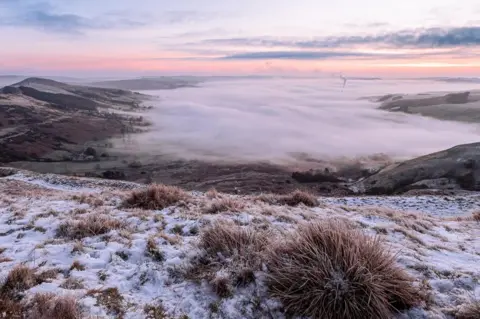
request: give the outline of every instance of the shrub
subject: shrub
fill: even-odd
[[[189,197],[187,193],[181,189],[177,187],[158,184],[152,184],[146,188],[138,191],[133,191],[130,195],[124,202],[124,206],[130,208],[138,208],[154,210],[160,210],[170,206],[174,205],[183,200],[185,200]]]
[[[300,227],[297,232],[288,237],[270,252],[267,264],[269,270],[267,282],[271,295],[282,301],[286,311],[295,315],[329,319],[360,318],[392,318],[392,312],[414,306],[419,300],[419,294],[412,284],[412,280],[404,270],[396,265],[394,256],[381,245],[379,238],[370,237],[342,221],[326,221]]]
[[[107,216],[103,215],[88,215],[88,216],[78,221],[68,221],[61,224],[59,226],[56,233],[58,237],[63,237],[71,239],[81,239],[86,237],[95,236],[108,233],[112,230],[124,228],[125,224],[122,222]]]

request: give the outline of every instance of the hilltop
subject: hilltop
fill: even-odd
[[[391,293],[393,298],[402,298],[408,305],[390,305],[401,312],[390,315],[396,318],[475,318],[473,296],[479,293],[480,231],[477,209],[478,195],[443,198],[434,196],[406,197],[318,198],[299,192],[286,195],[237,196],[214,192],[187,192],[167,186],[145,186],[124,182],[40,174],[3,167],[0,180],[0,277],[5,279],[0,284],[0,312],[12,316],[28,312],[48,311],[50,318],[62,318],[54,309],[63,305],[78,318],[97,316],[106,318],[285,318],[290,292],[274,285],[271,279],[289,281],[285,266],[277,269],[275,265],[284,262],[273,254],[293,240],[299,240],[288,254],[293,257],[305,245],[303,231],[313,231],[322,225],[333,225],[340,236],[355,236],[355,243],[345,237],[345,249],[364,249],[372,236],[379,236],[374,249],[386,249],[393,257],[395,273],[382,278],[378,287],[364,286],[363,294],[379,288],[376,293]],[[308,302],[326,288],[312,282],[310,287],[297,292],[304,302]],[[364,277],[342,277],[343,266],[336,264],[337,275],[347,287]],[[298,274],[310,268],[307,260],[293,270]],[[389,292],[380,290],[392,280],[398,280]],[[303,308],[290,308],[295,319]],[[310,311],[320,311],[319,302],[314,302]],[[378,306],[368,304],[362,311],[372,311]],[[349,294],[347,302],[363,302]],[[394,295],[404,288],[404,297]],[[302,282],[302,277],[295,276],[295,282]],[[38,303],[45,299],[47,307]],[[327,293],[325,302],[332,301]],[[320,281],[319,272],[314,279]]]

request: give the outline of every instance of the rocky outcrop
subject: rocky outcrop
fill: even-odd
[[[393,194],[402,193],[414,189],[450,189],[459,188],[472,191],[480,191],[480,143],[460,145],[447,150],[424,156],[397,164],[390,165],[376,174],[356,183],[355,187],[358,192],[369,194]]]

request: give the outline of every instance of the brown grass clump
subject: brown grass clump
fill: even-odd
[[[205,279],[210,282],[214,291],[221,297],[230,294],[232,285],[236,286],[249,284],[255,280],[254,272],[260,268],[263,260],[264,252],[270,242],[270,234],[266,231],[260,231],[250,227],[246,227],[238,226],[232,223],[222,222],[218,222],[203,231],[200,235],[199,247],[205,252],[196,259],[192,261],[192,266],[187,270],[186,277],[190,279]]]
[[[207,198],[212,199],[216,199],[221,198],[221,196],[219,192],[214,188],[212,188],[208,190],[205,194]]]
[[[163,262],[165,259],[163,252],[159,249],[153,237],[149,237],[147,241],[146,246],[146,255],[151,257],[154,260],[158,262]]]
[[[37,279],[35,275],[34,270],[28,267],[23,265],[19,265],[14,268],[9,272],[5,281],[0,291],[2,295],[14,296],[21,292],[22,292],[31,288],[37,284]]]
[[[105,215],[89,215],[81,220],[75,221],[68,221],[63,223],[59,225],[56,232],[58,237],[63,237],[71,239],[81,239],[87,237],[95,236],[105,234],[115,229],[120,229],[126,227],[125,223],[107,216]]]
[[[265,194],[259,195],[256,199],[272,205],[280,205],[297,206],[301,204],[310,207],[314,207],[320,205],[315,195],[305,191],[297,190],[285,195]]]
[[[124,206],[130,208],[139,208],[151,210],[160,210],[176,204],[189,198],[189,195],[181,189],[177,187],[158,184],[152,184],[145,189],[134,191],[130,195],[124,202]]]
[[[23,314],[23,309],[22,304],[18,302],[13,300],[8,296],[0,294],[0,317],[3,318],[22,318]]]
[[[318,205],[319,204],[317,198],[312,194],[308,192],[299,190],[297,190],[289,194],[281,196],[279,200],[281,205],[282,204],[290,206],[299,206],[297,205],[303,204],[306,206],[310,207],[314,207]]]
[[[281,300],[287,312],[300,316],[329,319],[362,318],[391,318],[393,312],[413,306],[419,302],[419,294],[412,284],[413,280],[403,269],[396,265],[395,258],[381,244],[379,238],[370,237],[342,221],[326,221],[300,227],[297,232],[278,245],[270,254],[267,263],[269,271],[267,282],[271,295]]]
[[[78,260],[75,260],[72,264],[70,268],[70,271],[75,270],[79,271],[83,271],[85,270],[85,266],[81,264]]]
[[[203,210],[204,215],[205,214],[217,214],[223,212],[237,212],[241,211],[244,207],[244,204],[240,201],[229,198],[223,198],[225,199],[221,199],[215,200]]]
[[[214,292],[220,297],[223,298],[227,298],[231,296],[232,294],[233,287],[232,287],[230,279],[227,274],[217,274],[210,282]]]
[[[469,304],[464,306],[457,314],[455,318],[458,319],[476,319],[480,318],[480,299]]]
[[[108,288],[104,290],[91,290],[86,294],[91,296],[95,296],[98,304],[104,306],[107,310],[109,314],[114,316],[119,319],[124,318],[125,313],[124,298],[119,292],[117,288]]]
[[[37,319],[80,319],[84,317],[80,306],[75,298],[70,296],[56,296],[50,293],[44,293],[42,294],[36,294],[28,307],[30,311],[26,318]]]
[[[472,214],[472,217],[474,221],[479,222],[480,222],[480,212],[476,212]]]

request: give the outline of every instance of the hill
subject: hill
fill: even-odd
[[[0,89],[0,162],[8,162],[20,160],[30,160],[37,161],[54,152],[58,153],[61,158],[72,158],[73,154],[83,150],[85,143],[96,140],[100,141],[112,137],[135,131],[135,125],[142,125],[142,118],[134,113],[130,115],[118,114],[118,110],[138,113],[146,109],[139,104],[148,99],[147,96],[123,90],[88,87],[67,84],[47,79],[37,78],[29,78],[22,81]]]
[[[38,174],[4,167],[0,172],[0,225],[0,277],[5,278],[0,284],[0,312],[12,318],[34,312],[47,313],[49,318],[62,318],[67,314],[74,314],[76,318],[100,317],[105,318],[274,318],[299,317],[304,314],[332,315],[342,313],[347,306],[360,307],[350,318],[360,318],[358,311],[370,318],[371,311],[382,311],[385,318],[476,318],[474,295],[479,292],[480,234],[478,213],[474,213],[476,197],[408,197],[318,198],[299,192],[288,195],[236,196],[214,192],[188,193],[176,188],[154,185],[149,188],[134,183]],[[345,289],[349,291],[334,309],[328,308]],[[310,254],[323,244],[329,245],[324,255]],[[470,207],[457,205],[460,200],[472,203]],[[343,258],[341,253],[350,254],[353,259]],[[310,242],[308,236],[316,236],[316,242]],[[375,303],[363,302],[376,297]],[[376,235],[381,236],[377,241],[370,240]],[[282,252],[288,253],[288,259],[283,258]],[[371,278],[377,278],[372,286]]]
[[[127,90],[162,90],[182,88],[189,87],[196,87],[200,81],[195,79],[188,79],[180,77],[159,77],[157,78],[144,78],[132,79],[120,80],[104,81],[96,82],[92,83],[93,86],[107,88],[113,88]]]

